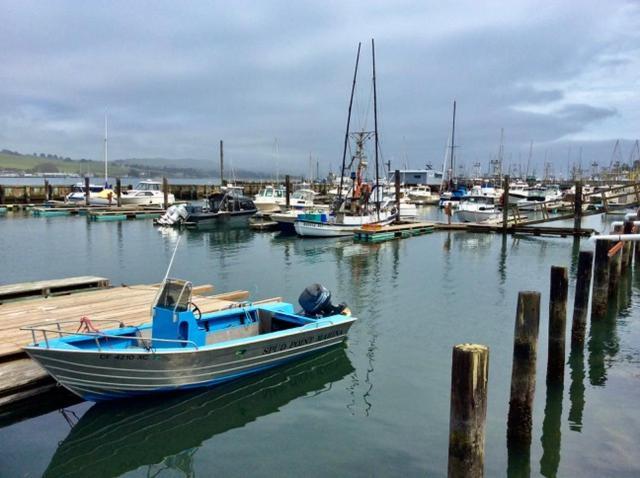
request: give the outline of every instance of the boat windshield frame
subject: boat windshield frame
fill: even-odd
[[[191,282],[189,281],[168,278],[163,283],[154,303],[154,307],[158,307],[171,310],[175,313],[187,311],[192,300],[192,293],[193,287]]]

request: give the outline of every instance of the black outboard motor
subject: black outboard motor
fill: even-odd
[[[304,312],[305,316],[317,318],[318,317],[325,317],[338,314],[348,315],[348,309],[346,304],[342,303],[336,306],[331,303],[331,292],[320,284],[316,283],[306,287],[300,295],[298,300]]]

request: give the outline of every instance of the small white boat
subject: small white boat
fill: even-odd
[[[135,188],[130,190],[123,190],[121,196],[121,203],[124,205],[149,205],[164,206],[164,194],[162,190],[162,183],[151,180],[143,180],[137,184]],[[174,194],[168,193],[168,204],[171,205],[175,202]]]
[[[389,225],[395,220],[397,216],[395,212],[387,211],[380,211],[379,215],[375,212],[363,215],[348,215],[343,212],[336,215],[328,215],[323,213],[310,215],[305,214],[299,215],[294,224],[295,230],[298,235],[305,237],[334,237],[349,236],[353,234],[355,230],[360,228],[365,225]]]
[[[73,185],[70,193],[65,196],[65,201],[72,203],[80,203],[86,201],[86,193],[85,189],[84,184],[79,182]],[[104,186],[90,184],[89,189],[90,195],[90,199],[95,198],[105,189]]]
[[[409,199],[413,204],[424,205],[431,205],[438,204],[440,199],[440,195],[436,193],[432,192],[430,187],[425,185],[420,185],[418,186],[413,186],[408,189],[408,195]]]
[[[275,187],[271,185],[268,185],[257,194],[254,199],[254,203],[259,211],[266,213],[270,213],[280,211],[282,207],[284,207],[286,203],[286,191],[284,187]]]
[[[491,196],[473,195],[468,195],[461,200],[455,213],[458,219],[464,222],[474,222],[478,223],[485,222],[489,222],[501,219],[501,214],[495,203],[495,198]]]

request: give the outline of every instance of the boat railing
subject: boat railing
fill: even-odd
[[[173,343],[189,345],[198,350],[198,346],[193,340],[154,338],[135,337],[112,334],[108,334],[98,331],[80,332],[82,331],[67,331],[62,328],[62,324],[77,324],[77,321],[68,320],[64,321],[50,322],[21,327],[19,330],[30,331],[32,335],[33,345],[37,346],[39,342],[36,339],[36,331],[41,333],[47,349],[51,348],[50,347],[48,334],[56,334],[60,339],[64,336],[72,336],[77,335],[89,337],[93,337],[99,352],[103,348],[99,340],[105,338],[118,339],[135,339],[151,345],[147,349],[153,353],[152,343],[156,342]],[[118,322],[117,320],[109,319],[92,319],[92,322]],[[128,327],[137,329],[137,326],[126,326],[120,321],[120,328]],[[50,328],[50,326],[55,326],[55,328]]]

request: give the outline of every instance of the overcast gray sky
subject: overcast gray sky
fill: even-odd
[[[95,158],[102,157],[103,115],[107,109],[110,127],[109,149],[111,158],[150,157],[216,159],[219,139],[225,139],[225,153],[235,167],[267,171],[274,168],[274,138],[279,138],[279,171],[307,172],[310,153],[320,161],[322,173],[339,165],[357,42],[364,42],[354,126],[373,129],[369,100],[371,91],[370,38],[375,37],[381,146],[384,159],[418,168],[428,162],[440,169],[450,131],[452,100],[458,103],[456,142],[460,161],[469,164],[479,160],[485,166],[498,151],[501,127],[505,130],[505,160],[526,162],[530,140],[534,141],[534,162],[540,171],[545,154],[554,161],[556,174],[566,171],[568,158],[575,161],[582,146],[584,165],[595,159],[608,166],[615,140],[622,137],[624,159],[630,154],[631,142],[640,136],[640,5],[636,2],[617,1],[409,2],[302,2],[52,1],[0,0],[0,83],[0,148]]]

